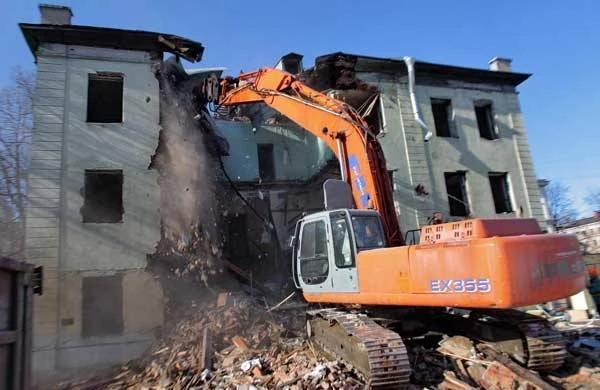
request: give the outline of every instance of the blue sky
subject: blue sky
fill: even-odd
[[[181,35],[201,42],[207,48],[201,66],[225,66],[230,74],[274,64],[281,55],[291,51],[305,54],[305,65],[311,65],[315,56],[335,51],[343,51],[383,57],[413,56],[420,60],[486,69],[488,60],[495,56],[513,58],[513,70],[534,74],[519,88],[521,103],[538,177],[561,181],[570,187],[572,196],[583,215],[589,213],[582,200],[589,189],[600,189],[600,64],[600,2],[592,0],[570,1],[528,1],[506,0],[501,2],[465,1],[354,1],[348,0],[260,1],[120,0],[55,2],[72,7],[75,24],[105,26],[156,31]],[[14,0],[4,5],[0,20],[0,29],[4,59],[0,66],[0,84],[7,84],[10,71],[16,65],[33,70],[33,59],[17,26],[18,22],[39,23],[38,1]]]

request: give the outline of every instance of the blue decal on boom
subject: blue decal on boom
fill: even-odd
[[[366,190],[366,181],[360,169],[358,158],[354,155],[350,155],[348,159],[349,167],[354,176],[354,182],[360,193],[360,203],[363,208],[367,207],[371,198],[370,194]]]

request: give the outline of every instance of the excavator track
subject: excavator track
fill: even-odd
[[[309,338],[327,353],[352,365],[369,388],[375,389],[388,388],[401,388],[408,385],[411,372],[408,354],[402,338],[396,333],[381,326],[364,314],[358,313],[351,313],[335,309],[310,310],[307,314],[307,330]]]
[[[553,328],[549,322],[542,318],[515,310],[503,310],[501,314],[502,321],[506,322],[518,328],[522,335],[522,340],[524,347],[525,366],[530,369],[538,371],[546,372],[554,370],[562,366],[567,356],[566,344],[566,340],[562,334]],[[495,312],[493,316],[499,316]]]
[[[544,372],[555,370],[563,364],[567,356],[566,340],[562,334],[553,328],[551,324],[543,318],[515,310],[474,310],[467,318],[452,314],[450,315],[436,316],[435,325],[439,332],[454,334],[460,334],[487,344],[496,350],[507,354],[521,365],[529,369]]]
[[[566,339],[561,333],[554,329],[550,323],[543,318],[512,309],[499,310],[473,310],[467,317],[456,314],[438,314],[431,318],[428,323],[431,329],[446,334],[454,335],[459,334],[488,345],[497,351],[505,353],[521,365],[529,369],[544,372],[552,371],[562,366],[567,356]]]

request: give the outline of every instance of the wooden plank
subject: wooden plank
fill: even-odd
[[[58,179],[44,179],[32,177],[30,177],[28,183],[28,187],[31,188],[35,188],[56,189],[60,188],[60,180]]]
[[[10,351],[10,346],[6,345],[0,345],[0,385],[4,390],[4,386],[8,383],[8,369],[12,363]]]
[[[201,352],[199,358],[199,362],[201,366],[199,372],[206,370],[204,369],[212,370],[212,366],[211,361],[213,355],[212,346],[212,336],[209,328],[205,327],[203,330],[202,343],[202,347]]]
[[[486,345],[481,345],[477,348],[481,348],[482,352],[490,359],[496,361],[494,362],[504,366],[521,378],[535,386],[541,390],[551,390],[555,388],[546,382],[537,374],[519,365],[513,361],[506,355],[498,352]]]
[[[46,170],[30,170],[29,174],[29,178],[30,180],[35,179],[53,179],[56,181],[61,178],[61,173],[60,169],[50,170],[44,169]]]
[[[50,228],[57,227],[58,225],[58,218],[28,218],[26,222],[26,223],[28,227],[43,228]]]
[[[37,75],[36,74],[38,80],[55,80],[62,81],[64,82],[66,78],[66,73],[63,71],[55,71],[47,70],[49,71],[43,70],[38,68]]]
[[[16,302],[15,300],[16,308],[15,314],[16,332],[16,341],[13,350],[13,358],[15,363],[13,367],[13,385],[14,390],[21,389],[21,381],[23,373],[22,371],[23,367],[23,349],[24,343],[23,334],[24,322],[25,292],[25,273],[18,273],[15,294]]]
[[[10,344],[16,342],[17,340],[17,333],[19,332],[13,331],[0,331],[0,345]]]
[[[3,269],[0,269],[0,330],[9,330],[12,322],[11,320],[12,314],[12,292],[13,276],[15,272]]]
[[[65,96],[65,90],[61,89],[40,88],[36,90],[36,94],[40,97],[55,97],[60,98]]]
[[[62,157],[62,153],[60,149],[56,150],[46,150],[42,151],[36,150],[32,150],[30,154],[32,160],[60,160]]]
[[[30,168],[33,170],[40,170],[47,169],[56,170],[61,168],[61,160],[46,160],[48,159],[41,160],[33,160],[32,158]]]
[[[48,124],[61,124],[61,132],[63,123],[62,112],[61,115],[49,113],[46,109],[42,110],[38,108],[34,114],[34,120],[36,124],[36,129],[38,125],[43,123]]]
[[[67,54],[69,58],[81,58],[86,59],[88,58],[96,60],[107,60],[117,62],[123,62],[146,63],[151,62],[150,53],[142,51],[126,50],[119,50],[111,48],[92,47],[88,46],[71,45]]]
[[[34,151],[61,151],[62,149],[62,142],[53,142],[36,140],[36,142],[32,143],[31,150]]]
[[[33,269],[32,265],[28,264],[18,261],[5,257],[0,257],[0,269],[2,269],[12,271],[25,272],[25,271],[29,272]]]
[[[60,189],[56,188],[31,188],[28,195],[29,198],[45,198],[56,199],[60,198]]]
[[[65,82],[61,80],[38,80],[36,88],[41,89],[45,88],[50,89],[56,89],[61,90],[64,94]]]
[[[25,306],[24,311],[25,319],[23,341],[23,361],[24,361],[22,369],[22,389],[31,389],[31,376],[33,341],[33,300],[32,287],[28,285],[25,298]]]
[[[43,259],[47,258],[51,259],[58,258],[58,247],[56,246],[54,247],[35,248],[29,247],[25,248],[25,256],[29,261],[36,262],[35,259]]]
[[[27,239],[34,238],[49,238],[58,239],[58,227],[46,228],[38,228],[27,226],[26,233]]]
[[[50,64],[46,63],[44,64],[38,64],[38,68],[40,72],[52,72],[61,73],[65,74],[66,68],[64,64]]]
[[[64,97],[42,97],[36,95],[33,99],[33,106],[39,109],[46,109],[46,107],[57,107],[64,108]]]
[[[62,133],[58,132],[44,133],[46,132],[37,131],[33,134],[32,141],[32,146],[39,142],[55,142],[62,143],[63,139]]]
[[[63,129],[62,117],[61,120],[51,123],[35,122],[34,139],[40,133],[44,133],[48,134],[51,133],[53,134],[58,133],[62,140],[62,135],[64,128]],[[35,111],[36,115],[42,115],[46,114],[48,110],[44,107],[45,108],[37,108]]]
[[[27,248],[43,248],[58,247],[58,238],[56,237],[38,237],[34,238],[28,238],[27,241]]]
[[[29,201],[30,207],[47,208],[56,208],[60,207],[60,199],[58,198],[53,199],[43,198],[30,198]]]
[[[45,55],[40,55],[42,56],[38,56],[37,63],[40,64],[48,64],[61,65],[65,66],[67,60],[63,57],[53,57]],[[65,51],[63,47],[63,49],[60,53],[64,55]]]

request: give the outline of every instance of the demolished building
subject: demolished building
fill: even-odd
[[[256,150],[248,150],[246,122],[219,121],[216,125],[206,106],[217,92],[222,69],[183,70],[182,59],[197,63],[205,50],[200,43],[168,34],[76,25],[71,24],[72,12],[68,7],[41,5],[42,24],[19,24],[37,65],[29,194],[26,222],[26,260],[44,267],[44,294],[35,301],[33,368],[36,383],[100,368],[138,356],[156,339],[167,321],[169,302],[190,296],[194,285],[206,286],[227,268],[243,279],[260,280],[277,268],[283,276],[287,268],[282,262],[286,225],[303,211],[323,203],[318,191],[331,166],[331,154],[318,142],[297,128],[264,125],[252,143],[264,136],[265,144],[277,145],[260,151],[262,187],[256,191],[254,170],[227,156],[234,154],[248,161],[257,159]],[[316,156],[311,164],[290,163],[306,153]],[[217,128],[227,132],[228,141],[214,132]],[[270,173],[280,158],[288,162]],[[191,284],[182,284],[180,278],[187,276]],[[276,209],[285,202],[283,215]],[[291,149],[279,149],[286,143]]]
[[[176,297],[161,278],[160,267],[178,275],[193,274],[198,284],[206,284],[226,267],[251,284],[272,284],[276,291],[291,280],[287,241],[297,220],[305,213],[323,208],[322,182],[339,174],[338,163],[326,145],[302,129],[258,105],[239,111],[222,110],[211,102],[222,69],[184,70],[180,58],[197,63],[203,54],[202,44],[168,34],[72,25],[70,8],[42,6],[42,24],[20,24],[37,64],[37,82],[34,103],[34,132],[27,226],[27,261],[44,266],[44,295],[35,300],[34,369],[38,380],[55,374],[107,366],[139,355],[156,337],[165,323],[166,303]],[[535,177],[515,88],[530,75],[511,72],[507,60],[496,60],[491,71],[339,53],[318,57],[313,68],[304,70],[300,54],[290,53],[275,66],[298,75],[314,88],[330,93],[356,107],[380,138],[393,182],[397,213],[409,243],[419,240],[416,230],[438,214],[445,220],[470,217],[533,216],[544,226]]]

